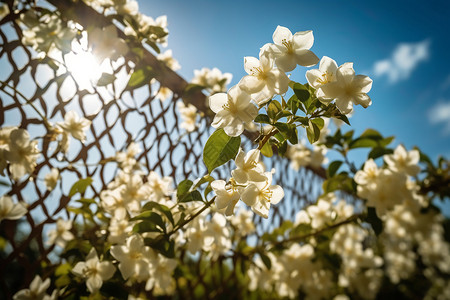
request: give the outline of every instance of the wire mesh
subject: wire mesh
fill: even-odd
[[[131,142],[137,143],[143,151],[137,158],[146,174],[152,170],[163,176],[173,177],[175,186],[185,178],[193,180],[205,175],[207,171],[202,161],[203,146],[214,129],[210,127],[211,119],[205,107],[205,95],[199,94],[182,99],[183,90],[187,83],[171,70],[164,69],[163,82],[153,81],[138,89],[126,89],[121,92],[106,93],[104,87],[94,87],[90,90],[80,88],[71,71],[48,67],[48,58],[39,58],[37,53],[22,43],[22,28],[13,20],[19,16],[11,14],[0,21],[0,78],[2,82],[0,90],[0,127],[17,126],[28,130],[33,138],[38,139],[41,152],[34,173],[19,181],[8,180],[7,176],[1,177],[2,185],[0,191],[21,202],[27,203],[29,212],[20,222],[4,220],[0,224],[0,231],[10,244],[0,255],[0,285],[5,297],[9,297],[20,288],[27,287],[42,265],[51,265],[54,261],[54,247],[46,244],[46,229],[60,217],[74,219],[74,214],[67,210],[71,200],[67,195],[71,184],[82,178],[90,177],[94,178],[93,187],[85,197],[98,198],[100,193],[114,178],[118,170],[117,165],[108,161],[117,151],[124,151]],[[292,219],[301,208],[317,199],[323,179],[314,172],[305,168],[295,171],[289,167],[289,162],[286,158],[275,157],[264,161],[267,169],[275,168],[274,182],[283,186],[285,193],[285,199],[273,208],[268,220],[255,216],[254,220],[258,227],[257,236],[278,225],[285,219]],[[76,110],[82,116],[92,121],[86,143],[73,141],[70,152],[64,157],[54,153],[51,134],[46,125],[31,107],[35,106],[51,123],[60,122],[69,110]],[[177,105],[179,101],[195,104],[206,115],[198,120],[197,130],[188,133],[180,126],[181,120]],[[59,168],[62,178],[57,188],[51,192],[46,189],[42,180],[52,167]],[[122,72],[129,73],[133,62],[129,56],[113,64],[114,75],[118,76]],[[110,22],[79,1],[78,6],[96,18],[83,17],[84,22]],[[174,96],[162,102],[155,96],[162,86],[171,88]],[[214,172],[215,179],[227,179],[232,164]],[[148,49],[142,46],[147,62],[155,62],[155,58]],[[252,147],[251,138],[243,141],[248,150]],[[71,1],[61,1],[57,9],[61,9]],[[18,272],[19,276],[7,276],[12,272]],[[37,254],[29,256],[27,252]],[[82,24],[85,28],[90,24]]]

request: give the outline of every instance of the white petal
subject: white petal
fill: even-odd
[[[353,63],[345,63],[338,68],[336,72],[337,80],[342,84],[348,85],[352,83],[354,76],[355,78],[355,72],[353,68]]]
[[[370,98],[367,94],[361,93],[354,96],[353,101],[355,104],[359,104],[365,108],[366,108],[372,104],[372,102]]]
[[[228,97],[226,93],[218,93],[209,97],[209,104],[210,108],[213,112],[217,113],[222,110],[223,110],[223,106],[228,102]]]
[[[343,92],[343,89],[341,85],[337,82],[332,82],[321,86],[319,88],[323,94],[325,99],[333,99],[337,98],[341,96]]]
[[[297,65],[297,60],[294,54],[286,54],[275,58],[275,62],[278,68],[284,71],[285,72],[289,72],[295,69]]]
[[[318,69],[311,69],[313,70],[308,70],[306,73],[306,78],[308,82],[309,85],[317,89],[317,87],[321,85],[317,80],[322,78],[322,72]]]
[[[99,264],[99,266],[98,270],[101,277],[103,281],[109,280],[114,274],[116,269],[112,263],[108,261],[104,261]]]
[[[360,91],[363,93],[368,93],[371,89],[373,80],[370,77],[362,75],[356,75],[353,80],[352,83],[352,85],[356,87]]]
[[[306,50],[311,48],[314,42],[314,38],[313,33],[312,31],[301,31],[303,32],[298,32],[294,34],[293,39],[295,47],[295,49],[306,49]]]
[[[294,53],[296,53],[296,62],[297,64],[302,66],[309,67],[316,65],[319,61],[319,59],[312,51],[308,50],[302,50],[298,51],[298,50]]]
[[[322,72],[329,72],[333,74],[335,74],[337,70],[338,67],[336,61],[327,56],[323,56],[320,62],[319,69]]]
[[[350,97],[340,97],[336,99],[336,105],[343,114],[347,114],[353,111],[353,104]]]
[[[274,185],[270,187],[270,189],[272,192],[273,193],[271,199],[271,204],[276,204],[280,202],[280,201],[284,196],[284,191],[282,187],[278,185]]]
[[[277,26],[277,27],[273,34],[273,39],[274,43],[278,45],[282,45],[283,40],[289,41],[291,40],[293,35],[292,35],[291,31],[287,28],[282,26]]]
[[[253,206],[256,202],[256,200],[258,196],[260,191],[259,190],[254,183],[250,183],[244,190],[241,194],[241,198],[243,202],[247,204],[249,206]]]
[[[99,290],[102,285],[103,282],[102,281],[100,275],[96,274],[93,276],[89,277],[86,283],[88,290],[92,293],[94,293]]]
[[[248,74],[250,75],[254,73],[254,69],[256,68],[260,68],[261,67],[260,63],[258,59],[254,57],[244,57],[244,68],[247,73]]]
[[[259,80],[256,76],[248,75],[242,78],[238,84],[241,89],[246,92],[251,94],[256,93],[263,89],[264,85],[265,87],[265,83],[263,80]]]

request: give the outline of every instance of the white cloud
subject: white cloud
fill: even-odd
[[[450,135],[450,100],[446,101],[445,100],[441,100],[433,106],[429,111],[428,113],[428,117],[429,121],[433,124],[439,123],[443,123],[444,127],[443,133],[447,135]]]
[[[390,83],[395,83],[400,80],[404,80],[408,78],[419,63],[429,58],[429,50],[430,40],[428,39],[417,43],[402,43],[397,45],[390,58],[378,61],[374,63],[374,72],[375,76],[380,76],[387,75],[388,79]]]

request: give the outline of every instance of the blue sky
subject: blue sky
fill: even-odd
[[[243,60],[244,56],[258,56],[260,46],[272,41],[272,35],[277,25],[287,26],[292,32],[313,30],[315,41],[312,50],[320,57],[326,55],[336,60],[339,65],[346,62],[353,62],[357,74],[369,75],[374,81],[370,95],[374,104],[366,110],[358,107],[351,121],[353,129],[360,133],[367,128],[375,128],[385,135],[396,135],[395,144],[402,143],[409,149],[416,145],[435,159],[439,155],[450,156],[450,64],[447,60],[450,43],[450,1],[319,1],[250,1],[160,0],[144,1],[140,0],[140,11],[155,18],[160,15],[167,15],[169,24],[169,48],[173,50],[173,56],[182,64],[181,75],[188,80],[192,78],[194,69],[218,67],[222,72],[229,72],[233,74],[232,86],[244,75]],[[293,80],[305,83],[305,68],[299,67],[292,74]]]

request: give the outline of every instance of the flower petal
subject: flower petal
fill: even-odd
[[[261,66],[260,62],[257,58],[248,56],[249,57],[244,57],[244,68],[247,73],[247,74],[251,75],[254,73],[254,69],[262,67]]]
[[[210,108],[213,112],[217,113],[222,110],[223,110],[223,106],[228,102],[228,95],[225,93],[218,93],[209,97],[209,104]]]
[[[308,31],[303,31],[295,33],[293,37],[293,41],[295,46],[295,49],[309,49],[313,46],[314,40],[313,32],[310,30]]]
[[[296,63],[299,65],[306,67],[310,67],[316,65],[319,61],[319,59],[312,51],[308,50],[297,50],[295,51],[296,55]]]
[[[277,26],[277,27],[273,34],[273,39],[274,43],[278,45],[282,45],[283,41],[283,40],[288,41],[290,41],[291,40],[293,36],[291,31],[287,28],[282,26]]]

